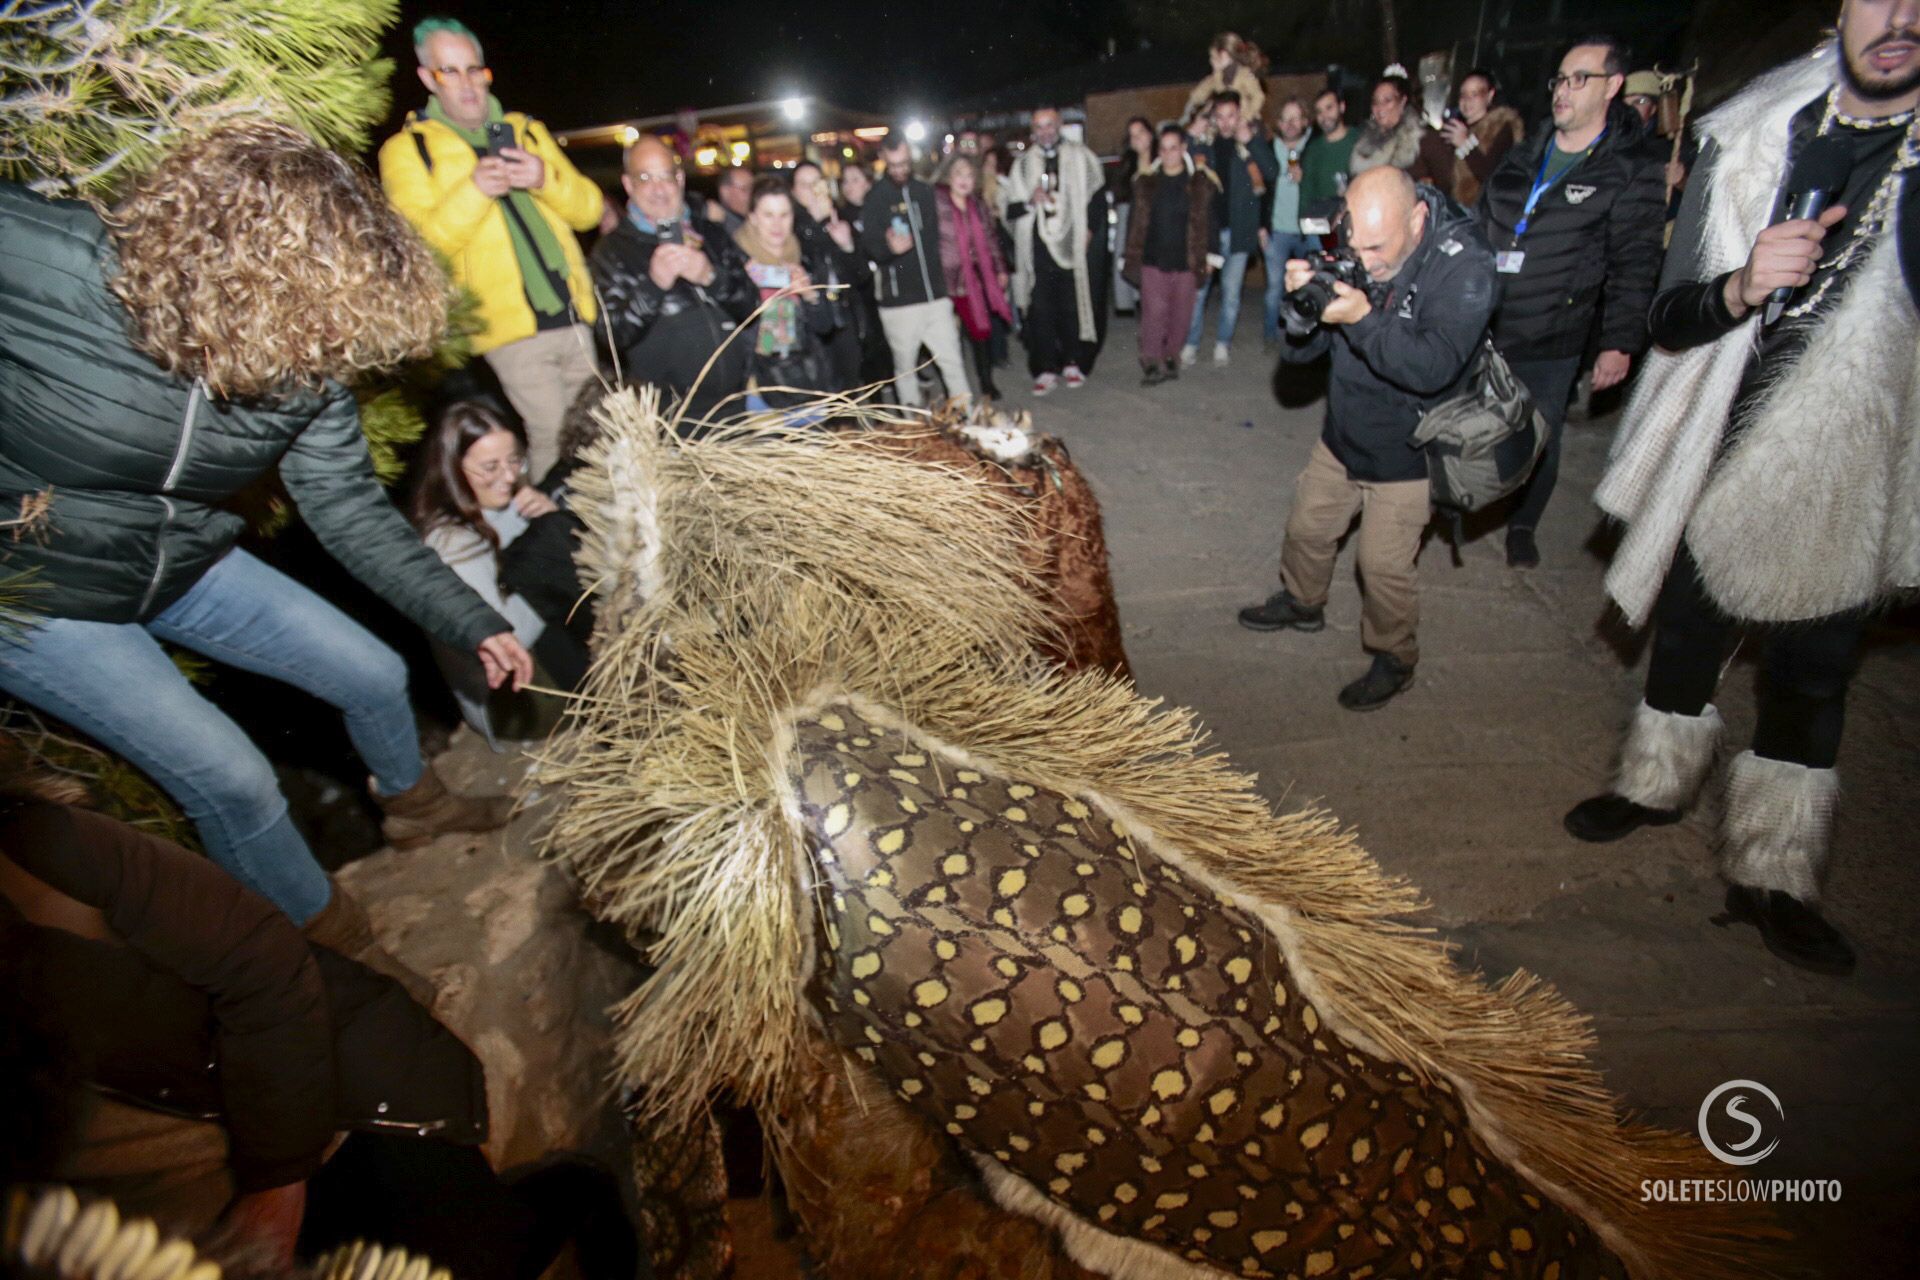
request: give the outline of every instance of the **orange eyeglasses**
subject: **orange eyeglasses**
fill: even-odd
[[[431,68],[430,73],[436,84],[444,85],[450,81],[477,77],[484,83],[490,85],[493,79],[493,74],[490,67],[483,65],[470,67],[445,67]]]

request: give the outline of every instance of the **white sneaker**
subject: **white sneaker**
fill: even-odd
[[[1058,381],[1058,375],[1051,372],[1045,372],[1035,378],[1032,387],[1032,394],[1036,397],[1044,397],[1053,391]]]
[[[1085,375],[1077,365],[1069,364],[1063,371],[1062,376],[1066,386],[1070,389],[1080,389],[1087,380]]]
[[[1212,362],[1215,367],[1227,367],[1230,363],[1230,350],[1225,342],[1216,342],[1213,351]]]
[[[1191,367],[1196,364],[1198,356],[1198,350],[1196,346],[1189,344],[1181,348],[1179,359],[1182,367]]]

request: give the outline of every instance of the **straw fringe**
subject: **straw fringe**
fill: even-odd
[[[945,755],[1099,803],[1136,844],[1258,910],[1286,951],[1297,984],[1341,1036],[1457,1088],[1480,1134],[1499,1155],[1592,1225],[1637,1276],[1717,1280],[1768,1274],[1759,1211],[1728,1205],[1641,1204],[1642,1179],[1724,1177],[1688,1137],[1624,1122],[1588,1058],[1590,1025],[1547,984],[1520,972],[1491,987],[1453,967],[1448,946],[1404,919],[1426,905],[1406,880],[1386,875],[1331,816],[1312,810],[1277,816],[1184,710],[1163,710],[1098,672],[1069,676],[1038,667],[1026,656],[1044,621],[1025,594],[1007,513],[984,485],[869,454],[855,444],[746,428],[690,444],[652,431],[647,405],[609,401],[609,431],[581,488],[591,540],[583,559],[615,607],[602,609],[594,672],[541,776],[570,793],[545,847],[577,869],[603,916],[659,929],[655,978],[621,1006],[620,1074],[648,1085],[655,1110],[688,1118],[722,1082],[756,1103],[774,1103],[802,1060],[814,885],[785,770],[796,716],[842,698]],[[616,493],[613,476],[640,486]]]

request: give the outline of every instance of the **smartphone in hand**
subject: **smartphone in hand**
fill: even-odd
[[[487,151],[489,155],[498,156],[504,148],[517,147],[518,143],[512,125],[504,121],[496,121],[487,123],[486,130]]]

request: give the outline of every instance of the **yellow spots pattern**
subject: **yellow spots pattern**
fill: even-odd
[[[1266,927],[1244,907],[1177,872],[1089,801],[949,762],[840,707],[797,725],[793,772],[819,881],[821,955],[811,996],[831,1034],[900,1101],[965,1150],[993,1158],[1073,1215],[1222,1273],[1259,1279],[1524,1274],[1534,1280],[1622,1280],[1624,1272],[1581,1224],[1479,1149],[1449,1088],[1348,1046],[1304,997]]]

